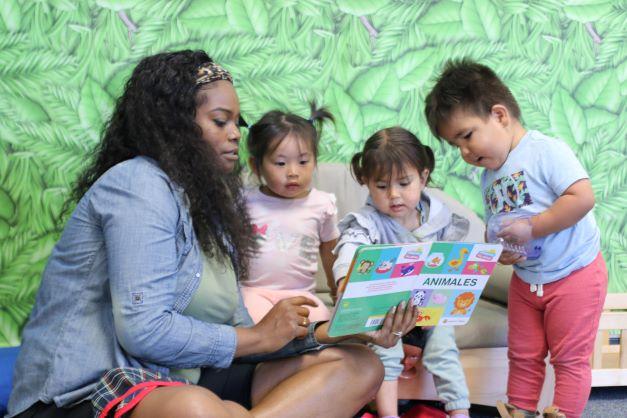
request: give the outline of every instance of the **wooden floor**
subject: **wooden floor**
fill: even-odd
[[[507,347],[495,348],[469,349],[461,350],[460,356],[470,391],[470,400],[472,404],[494,406],[497,400],[506,400],[506,392],[508,372]],[[415,399],[438,400],[432,376],[419,365],[418,374],[412,379],[400,379],[399,384],[399,399]],[[540,410],[551,403],[555,378],[552,367],[547,362],[547,373],[539,404]]]

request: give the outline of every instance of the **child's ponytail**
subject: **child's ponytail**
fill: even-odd
[[[329,112],[327,108],[323,107],[317,107],[315,100],[310,103],[310,118],[307,120],[314,126],[316,143],[320,140],[322,128],[324,121],[328,119],[332,122],[335,122],[333,115]]]
[[[358,152],[352,157],[350,165],[351,171],[354,178],[360,185],[364,185],[362,178],[363,174],[362,163],[363,152]]]
[[[433,150],[432,150],[429,146],[420,144],[422,145],[421,147],[424,153],[424,158],[420,160],[425,163],[424,164],[424,168],[428,169],[429,171],[429,175],[428,175],[426,183],[428,184],[430,180],[431,172],[432,174],[435,168],[435,159]]]

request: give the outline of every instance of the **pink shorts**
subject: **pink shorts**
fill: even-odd
[[[277,290],[253,287],[242,286],[241,290],[245,305],[249,312],[254,322],[257,323],[271,310],[273,306],[283,299],[300,296],[304,296],[312,300],[317,303],[317,307],[309,306],[305,306],[310,310],[309,320],[313,322],[318,321],[324,321],[330,319],[330,311],[321,299],[311,292],[304,290]]]

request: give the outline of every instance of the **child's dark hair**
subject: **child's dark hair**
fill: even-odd
[[[311,113],[310,118],[306,119],[300,116],[294,114],[276,110],[268,112],[262,116],[260,120],[250,127],[247,139],[247,148],[251,157],[253,157],[258,169],[264,156],[274,151],[289,134],[295,135],[308,143],[313,151],[314,158],[317,162],[318,152],[318,144],[320,137],[322,125],[326,118],[334,122],[334,117],[326,108],[322,107],[318,108],[315,102],[310,103]]]
[[[513,117],[520,120],[520,109],[518,103],[509,89],[499,78],[491,68],[465,58],[460,60],[448,60],[434,87],[425,99],[425,116],[431,131],[439,140],[438,126],[447,122],[453,113],[459,109],[471,111],[478,116],[484,118],[490,114],[494,105],[499,104],[504,105]]]
[[[414,134],[401,127],[391,127],[377,131],[366,141],[363,151],[355,154],[351,161],[351,167],[352,173],[357,182],[362,185],[371,180],[385,179],[389,181],[394,171],[401,173],[406,163],[414,166],[421,175],[424,168],[429,170],[428,182],[435,167],[435,161],[433,151],[429,146],[423,145]]]

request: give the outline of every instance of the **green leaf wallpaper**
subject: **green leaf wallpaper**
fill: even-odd
[[[602,247],[610,272],[610,292],[627,292],[627,118],[624,111],[627,88],[627,2],[621,1],[583,0],[450,0],[430,1],[384,0],[1,0],[0,5],[0,346],[18,344],[21,330],[31,308],[46,259],[61,231],[54,222],[72,183],[95,143],[130,72],[141,57],[166,50],[202,48],[234,74],[244,116],[251,122],[271,108],[285,108],[306,116],[308,99],[327,104],[337,117],[337,125],[325,130],[321,148],[321,161],[347,162],[367,137],[380,128],[398,124],[412,130],[436,151],[435,184],[481,214],[478,170],[463,163],[457,151],[431,137],[422,113],[424,96],[445,59],[468,56],[492,66],[510,87],[521,104],[524,125],[567,140],[590,173],[597,199],[596,216],[602,232]]]

